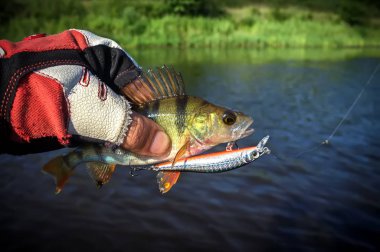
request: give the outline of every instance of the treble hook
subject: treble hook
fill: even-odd
[[[226,151],[232,151],[234,146],[236,146],[237,149],[239,149],[239,148],[236,141],[231,141],[233,142],[228,142],[226,147]]]
[[[236,141],[234,144],[237,149],[239,149],[239,147]]]

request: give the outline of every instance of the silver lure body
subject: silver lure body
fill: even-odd
[[[223,172],[235,169],[250,163],[254,161],[260,157],[265,154],[269,154],[270,150],[266,147],[264,147],[270,136],[266,136],[261,140],[257,146],[252,147],[248,147],[229,151],[225,151],[200,155],[182,159],[178,161],[172,166],[172,162],[166,162],[146,167],[142,167],[137,169],[143,169],[157,171],[175,171],[186,172],[209,173],[216,173]]]

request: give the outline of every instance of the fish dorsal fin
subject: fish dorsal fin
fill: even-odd
[[[98,187],[100,187],[105,184],[109,182],[115,170],[115,165],[113,164],[106,164],[98,162],[90,162],[86,164],[86,165],[91,178],[93,179],[97,186]]]
[[[185,95],[185,92],[183,80],[181,74],[175,71],[172,67],[170,68],[165,65],[164,66],[156,68],[156,70],[149,69],[145,71],[135,80],[124,87],[123,90],[124,93],[131,102],[141,107],[143,104],[162,99]]]
[[[168,192],[177,181],[180,175],[180,172],[178,171],[159,171],[157,175],[157,180],[159,187],[160,192],[163,194]]]

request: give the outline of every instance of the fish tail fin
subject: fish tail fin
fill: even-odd
[[[48,163],[44,165],[43,170],[43,172],[47,173],[51,175],[55,178],[56,184],[56,189],[55,193],[58,194],[60,193],[63,187],[68,180],[70,176],[71,176],[73,172],[73,168],[69,167],[65,161],[64,162],[63,156],[58,156],[49,161]]]

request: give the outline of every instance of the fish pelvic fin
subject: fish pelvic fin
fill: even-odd
[[[159,171],[157,175],[157,180],[160,192],[163,194],[168,192],[177,181],[180,175],[180,172],[178,171]]]
[[[132,82],[127,85],[123,90],[124,93],[131,102],[136,105],[141,106],[147,103],[157,100],[179,96],[185,95],[185,91],[183,81],[181,74],[175,71],[172,67],[170,68],[165,65],[164,66],[155,68],[156,70],[149,69],[145,71]]]
[[[97,162],[90,162],[85,165],[87,165],[87,169],[90,175],[90,176],[96,184],[98,188],[100,188],[105,184],[109,182],[115,170],[116,166],[115,164],[108,164]]]
[[[73,172],[73,168],[69,167],[63,158],[63,156],[58,156],[49,161],[48,163],[44,165],[42,171],[54,177],[56,184],[55,194],[59,194],[61,192],[63,187],[66,183]]]
[[[186,153],[190,148],[190,140],[188,141],[180,148],[176,154],[175,158],[173,159],[172,166],[173,167],[177,161],[181,159]]]

